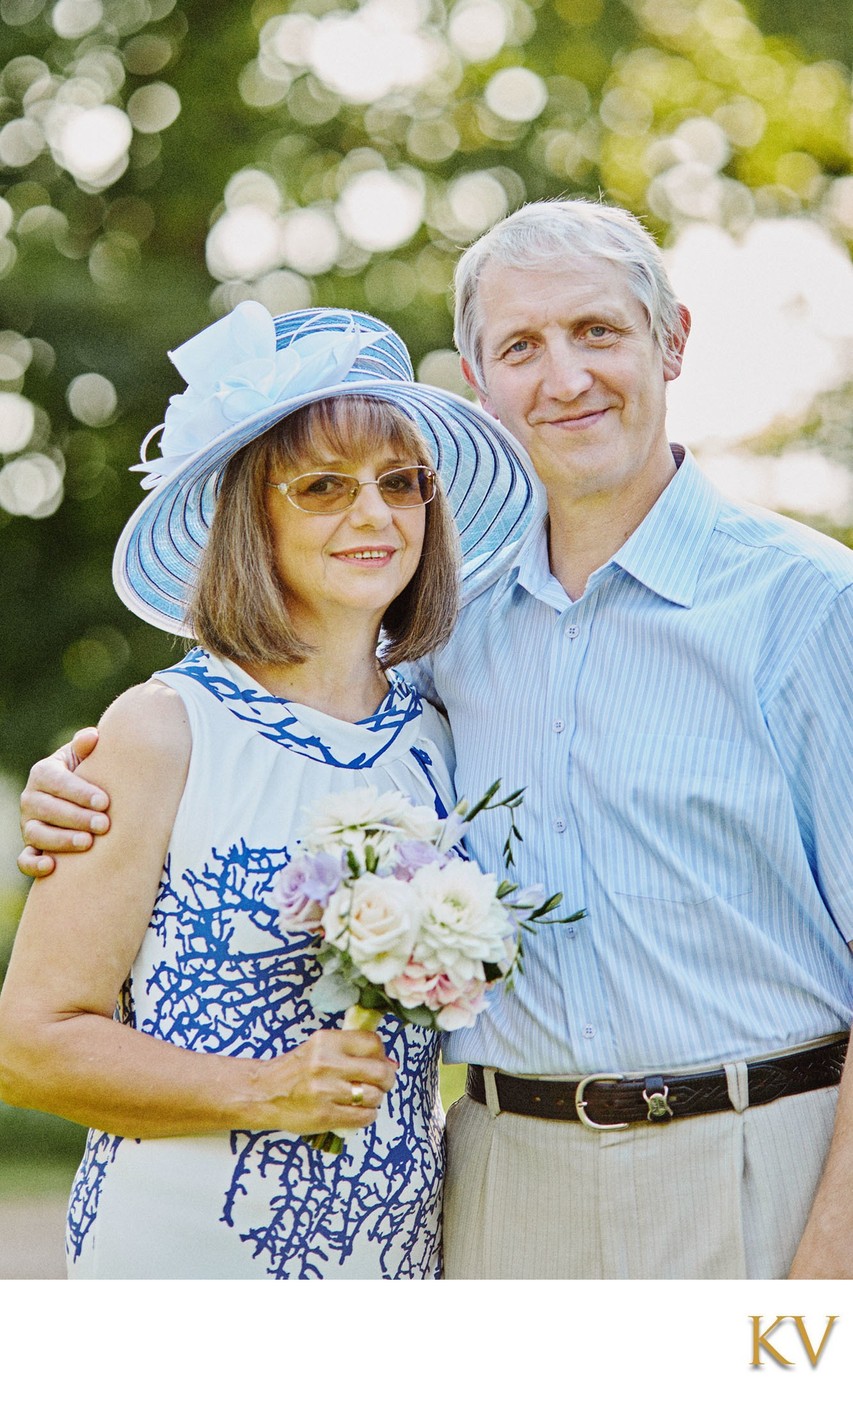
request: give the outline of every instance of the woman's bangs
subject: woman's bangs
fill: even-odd
[[[315,402],[292,415],[281,427],[280,447],[291,469],[331,464],[352,465],[353,460],[361,461],[390,450],[412,463],[430,463],[426,444],[415,423],[395,406],[382,400],[359,396],[342,396],[332,400]]]

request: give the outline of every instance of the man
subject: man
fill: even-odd
[[[526,446],[548,494],[548,518],[524,541],[508,574],[469,601],[455,634],[419,680],[446,707],[456,741],[458,794],[475,797],[497,776],[526,790],[517,879],[563,890],[568,912],[583,905],[587,917],[531,937],[515,992],[495,998],[475,1028],[448,1036],[445,1058],[470,1063],[468,1095],[449,1114],[445,1249],[448,1277],[521,1278],[853,1277],[853,1074],[837,1087],[853,1013],[853,908],[849,880],[851,767],[848,655],[853,606],[853,556],[843,548],[781,519],[724,502],[665,434],[665,388],[680,373],[690,316],[675,300],[653,241],[627,212],[577,200],[529,205],[488,232],[462,257],[457,276],[457,337],[464,373],[483,403]],[[504,836],[498,815],[487,813],[470,832],[474,855],[485,868],[498,868]],[[37,821],[70,817],[41,800],[29,802],[26,838],[39,846],[53,840]],[[33,777],[86,804],[53,762]]]

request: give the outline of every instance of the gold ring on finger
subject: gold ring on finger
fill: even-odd
[[[364,1106],[364,1089],[362,1083],[353,1082],[351,1085],[351,1102],[353,1106]]]

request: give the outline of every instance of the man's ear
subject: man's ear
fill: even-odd
[[[663,354],[664,377],[665,381],[674,381],[681,373],[684,352],[691,325],[691,314],[686,306],[678,304],[680,328]]]
[[[489,400],[486,391],[481,387],[471,366],[464,358],[460,358],[461,370],[466,381],[475,392],[482,408],[492,415],[495,419],[499,418]]]

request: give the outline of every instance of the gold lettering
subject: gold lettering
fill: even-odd
[[[822,1339],[816,1351],[813,1347],[805,1327],[803,1316],[796,1316],[792,1318],[796,1325],[810,1362],[813,1367],[817,1366],[821,1354],[825,1346],[831,1331],[838,1318],[834,1316],[827,1317],[827,1325]]]
[[[752,1316],[751,1320],[753,1325],[753,1353],[750,1365],[757,1368],[764,1364],[760,1356],[762,1346],[783,1367],[793,1366],[792,1362],[786,1359],[768,1340],[771,1333],[775,1331],[779,1324],[786,1320],[784,1316],[778,1316],[771,1326],[761,1333],[761,1316]]]

